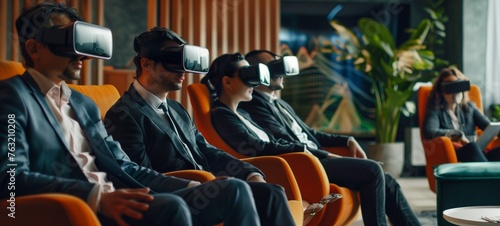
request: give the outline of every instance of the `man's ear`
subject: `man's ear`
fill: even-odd
[[[38,59],[40,56],[40,49],[42,46],[42,44],[33,39],[28,39],[24,44],[27,52],[33,61],[34,60]]]
[[[143,56],[140,60],[141,67],[144,69],[148,69],[153,67],[152,63],[150,62],[152,61],[144,57]]]

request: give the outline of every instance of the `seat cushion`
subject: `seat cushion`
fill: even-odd
[[[434,173],[436,179],[437,191],[436,193],[438,225],[453,225],[442,218],[442,212],[448,209],[457,207],[472,206],[500,205],[500,162],[472,162],[470,163],[465,163],[443,164],[436,167]]]
[[[500,179],[500,162],[472,162],[470,163],[448,164],[444,164],[436,167],[435,171],[435,175],[438,180],[472,180],[495,179]]]

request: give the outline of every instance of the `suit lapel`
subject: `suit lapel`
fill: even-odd
[[[283,107],[285,108],[298,124],[302,129],[303,132],[307,134],[309,140],[314,142],[319,148],[320,146],[320,145],[318,141],[313,134],[311,134],[308,128],[309,128],[294,112],[290,105],[289,105],[284,101],[282,99],[278,99],[278,100]]]
[[[275,118],[277,118],[282,125],[286,125],[285,126],[290,133],[290,130],[288,122],[284,121],[283,116],[275,106],[274,103],[270,102],[270,100],[258,92],[255,92],[255,96],[259,98],[261,102],[262,101],[265,102],[268,107],[269,107]]]
[[[129,90],[130,95],[134,96],[141,97],[139,101],[140,108],[144,115],[152,121],[165,135],[169,139],[171,144],[175,147],[175,151],[179,153],[184,157],[186,161],[191,162],[191,159],[185,151],[183,146],[180,142],[175,132],[166,121],[157,114],[146,102],[135,89],[131,86]],[[172,108],[168,106],[170,113],[175,121],[179,120],[178,117],[179,117],[175,111],[170,111]],[[173,112],[176,116],[175,118],[172,114]]]
[[[96,156],[96,163],[100,162],[99,166],[101,167],[106,166],[108,170],[113,171],[113,174],[117,175],[122,174],[122,171],[115,171],[121,169],[114,156],[110,151],[109,148],[102,148],[109,146],[101,144],[105,141],[99,130],[105,128],[97,128],[95,124],[92,120],[84,106],[80,100],[71,95],[70,99],[70,103],[71,107],[75,113],[76,119],[79,123],[87,139],[91,149],[91,153]],[[73,93],[77,91],[72,90]],[[111,165],[113,167],[108,167]]]
[[[69,151],[69,149],[68,145],[65,140],[61,127],[59,123],[55,117],[46,100],[43,94],[40,90],[38,86],[35,81],[28,72],[25,72],[23,76],[24,79],[28,85],[28,86],[31,91],[31,93],[39,105],[43,112],[45,117],[57,135],[57,136],[61,143],[63,143],[68,151]]]
[[[187,124],[182,126],[177,122],[181,122],[185,121],[179,114],[179,110],[175,109],[171,103],[169,103],[173,100],[167,100],[168,110],[174,122],[178,129],[179,134],[189,148],[191,152],[191,153],[197,162],[199,164],[200,164],[205,161],[204,155],[200,153],[195,142],[189,133],[185,134],[193,128],[186,128],[186,126],[190,124]],[[183,154],[186,158],[190,158],[187,155],[186,157],[184,152]]]

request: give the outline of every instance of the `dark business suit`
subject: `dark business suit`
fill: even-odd
[[[252,95],[253,97],[251,101],[247,102],[241,102],[238,107],[249,113],[254,121],[265,130],[272,134],[275,138],[288,140],[289,141],[297,141],[298,139],[296,135],[286,126],[286,122],[284,122],[283,118],[278,115],[279,113],[270,102],[269,97],[267,97],[255,90]],[[349,136],[324,133],[313,129],[306,125],[298,116],[290,105],[281,99],[276,99],[290,114],[307,135],[307,137],[319,147],[346,147]]]
[[[176,139],[175,131],[154,110],[140,95],[132,85],[130,88],[106,114],[105,121],[108,131],[121,145],[123,149],[132,160],[143,166],[162,172],[187,169],[194,169],[191,158]],[[255,172],[263,174],[260,170],[248,163],[239,160],[208,143],[198,130],[187,112],[180,103],[167,99],[168,111],[176,125],[181,137],[189,148],[197,164],[201,165],[204,170],[211,172],[217,176],[230,176],[245,180],[250,173]],[[276,185],[261,183],[249,183],[253,192],[262,225],[293,225],[293,219],[289,210],[283,188]]]
[[[402,225],[420,225],[408,204],[396,180],[387,174],[384,174],[379,164],[371,160],[343,157],[345,158],[327,158],[326,154],[317,155],[326,151],[308,148],[320,161],[324,168],[330,182],[348,188],[359,191],[363,218],[365,225],[380,225],[380,223],[385,222],[386,214],[392,222],[398,222]],[[249,115],[242,109],[238,107],[238,112],[255,125],[265,131],[270,138],[270,142],[264,142],[252,131],[244,123],[234,112],[221,102],[215,101],[212,106],[211,114],[213,125],[221,137],[235,150],[243,154],[253,156],[275,155],[283,153],[300,151],[296,146],[303,145],[291,135],[281,134],[291,130],[282,125],[270,110],[270,101],[254,102],[256,106],[247,107],[262,110],[257,116]],[[325,143],[335,146],[346,146],[348,137],[330,135],[333,141],[326,141],[329,135],[321,135],[319,139],[325,139]],[[253,118],[264,121],[264,128],[252,121]],[[275,133],[282,138],[274,138]],[[295,117],[300,124],[304,122]]]
[[[226,218],[226,222],[235,225],[241,225],[242,220],[248,220],[250,225],[259,220],[248,217],[243,219],[237,214],[243,211],[238,207],[245,206],[250,208],[253,204],[250,200],[232,200],[243,192],[250,192],[247,185],[235,180],[226,181],[230,186],[220,186],[215,183],[187,189],[188,180],[165,176],[157,172],[140,166],[130,160],[117,143],[108,135],[100,117],[99,110],[93,101],[73,89],[69,102],[86,137],[95,159],[96,167],[101,171],[107,173],[107,179],[113,183],[115,188],[138,188],[149,187],[155,198],[149,209],[145,214],[142,222],[128,221],[142,225],[168,224],[175,225],[180,221],[175,221],[176,217],[189,217],[189,215],[182,216],[182,210],[191,210],[194,224],[205,225],[214,224],[224,219],[224,211],[234,211],[235,217]],[[16,196],[53,192],[70,194],[78,197],[86,201],[94,186],[85,176],[68,149],[60,126],[38,86],[32,76],[27,71],[25,74],[0,82],[0,99],[2,107],[0,109],[0,127],[7,128],[13,121],[6,120],[10,117],[15,116],[15,164],[16,173],[15,177],[16,187],[15,192]],[[12,166],[8,165],[11,161],[8,157],[8,142],[14,142],[3,131],[0,135],[1,172],[7,172]],[[212,194],[206,195],[210,205],[202,209],[196,202],[201,196],[205,196],[204,189],[208,186],[217,186],[230,195],[220,195],[216,197]],[[6,173],[1,173],[0,178],[1,184],[5,185],[10,179]],[[9,191],[6,186],[2,186],[0,198],[6,198]],[[158,210],[157,205],[168,206],[168,209]],[[162,218],[152,217],[158,214],[169,214]],[[110,220],[100,216],[105,223]],[[171,216],[173,221],[163,220]],[[168,203],[176,207],[164,205]]]
[[[441,136],[445,136],[448,131],[454,128],[451,117],[446,108],[444,107],[440,107],[428,106],[426,112],[423,125],[423,134],[425,139],[432,139]],[[459,130],[463,132],[465,136],[476,136],[476,127],[484,130],[490,123],[489,119],[483,114],[479,110],[472,102],[467,103],[467,108],[458,106],[455,113],[458,119]],[[475,142],[471,142],[456,150],[458,160],[462,162],[496,161],[500,161],[500,148],[496,148],[491,150],[486,154],[477,146]]]

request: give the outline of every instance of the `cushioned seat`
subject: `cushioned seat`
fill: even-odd
[[[442,212],[447,209],[458,207],[469,206],[500,205],[500,162],[475,162],[471,163],[455,163],[443,164],[436,167],[434,171],[434,175],[436,179],[437,207],[438,225],[454,225],[447,222],[442,216]]]

